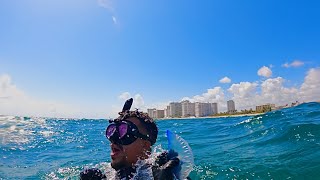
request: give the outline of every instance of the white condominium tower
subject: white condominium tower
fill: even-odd
[[[208,103],[204,103],[196,102],[195,105],[195,116],[197,117],[201,117],[206,116],[212,114],[211,111],[212,113],[211,105]]]
[[[166,118],[170,117],[170,111],[171,113],[170,108],[170,106],[167,106],[165,110],[165,117],[168,117]]]
[[[182,115],[182,104],[178,102],[172,102],[169,104],[170,108],[170,112],[169,117],[181,117]]]
[[[158,110],[154,108],[152,109],[147,109],[148,115],[152,118],[164,118],[165,116],[165,110]]]
[[[155,117],[155,113],[156,109],[154,108],[152,109],[147,109],[147,112],[150,117],[153,118]]]
[[[190,103],[190,101],[186,100],[181,102],[182,106],[182,117],[186,117],[195,116],[195,103]]]
[[[154,115],[155,117],[153,118],[164,118],[165,116],[165,110],[156,110],[156,111]]]
[[[218,107],[217,103],[211,103],[212,113],[213,114],[217,114],[218,112]]]
[[[235,104],[233,100],[231,100],[227,101],[227,103],[228,113],[232,114],[235,113],[236,109],[235,111]]]

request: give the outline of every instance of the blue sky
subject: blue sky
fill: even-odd
[[[239,109],[252,107],[256,104],[271,102],[279,105],[288,102],[298,100],[303,101],[320,100],[319,82],[320,76],[320,14],[318,1],[279,1],[271,0],[255,1],[251,0],[239,1],[222,0],[188,1],[165,1],[86,0],[50,1],[32,0],[16,1],[0,1],[0,80],[1,84],[0,97],[0,114],[102,118],[113,116],[120,110],[125,98],[132,96],[136,99],[135,106],[144,109],[151,107],[163,108],[168,102],[186,99],[193,101],[219,102],[219,110],[223,111],[227,100],[234,99]],[[225,77],[231,80],[224,83],[218,81]]]

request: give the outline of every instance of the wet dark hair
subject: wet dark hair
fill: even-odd
[[[136,117],[143,125],[147,131],[147,135],[149,138],[150,143],[151,141],[151,145],[154,145],[157,139],[158,133],[158,129],[156,124],[154,121],[148,114],[141,111],[137,111],[139,110],[137,109],[134,111],[129,111],[131,107],[133,101],[132,97],[125,102],[122,112],[117,113],[121,116],[111,121],[114,122],[121,121],[127,119],[131,117]]]

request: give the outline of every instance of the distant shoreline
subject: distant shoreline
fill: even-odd
[[[155,118],[153,119],[158,121],[166,120],[184,120],[201,119],[213,119],[220,118],[235,117],[252,116],[264,114],[266,113],[252,113],[250,114],[243,114],[225,115],[210,116],[200,117],[185,117],[163,118]],[[62,119],[66,120],[71,119],[75,119],[79,120],[86,119],[92,119],[90,118],[65,118],[47,117],[37,117],[40,118],[45,118]],[[22,116],[4,115],[0,114],[0,118],[7,117],[18,117],[33,118],[30,116],[31,117],[26,116]],[[110,120],[108,119],[102,119],[105,120]],[[98,120],[102,120],[100,119],[95,119]]]
[[[183,117],[177,118],[179,117],[171,118],[160,118],[154,120],[157,120],[161,121],[164,120],[184,120],[201,119],[213,119],[220,118],[235,117],[252,116],[266,114],[264,113],[252,113],[248,114],[239,114],[229,115],[213,116],[197,117]]]

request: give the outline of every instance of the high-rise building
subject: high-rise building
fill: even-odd
[[[171,113],[170,108],[170,106],[167,106],[165,110],[165,117],[168,117],[166,118],[170,117],[170,111]]]
[[[182,108],[182,117],[186,117],[195,116],[195,103],[190,103],[190,101],[186,100],[181,102]]]
[[[154,108],[152,109],[147,109],[148,115],[152,118],[164,118],[165,110],[158,110]]]
[[[213,114],[217,114],[218,112],[218,107],[217,103],[211,103],[212,113]]]
[[[273,104],[267,103],[269,104],[265,104],[260,106],[256,106],[256,112],[261,112],[259,113],[264,112],[268,112],[274,109],[275,109],[275,104]]]
[[[153,118],[155,117],[155,113],[156,109],[154,108],[152,109],[147,109],[147,112],[150,117]]]
[[[155,118],[164,118],[164,113],[165,115],[164,110],[156,110],[155,115],[154,119]]]
[[[182,104],[178,102],[172,102],[169,104],[170,108],[170,117],[181,117],[182,115]]]
[[[233,100],[230,100],[228,101],[227,102],[228,113],[230,114],[234,114],[236,112],[235,108],[235,104]]]
[[[204,103],[196,102],[195,105],[195,116],[197,117],[201,117],[205,116],[212,115],[212,108],[210,103]]]

